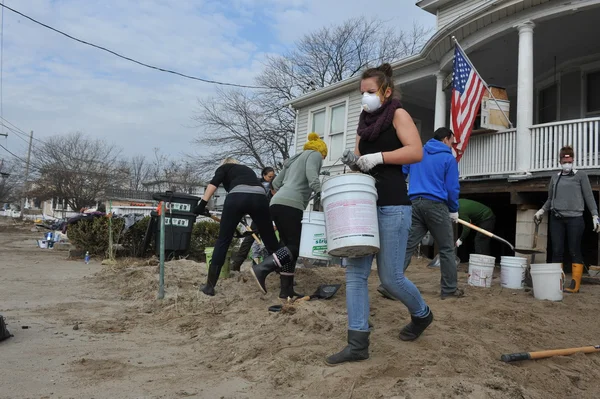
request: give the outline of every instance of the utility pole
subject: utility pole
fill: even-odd
[[[28,189],[28,181],[30,165],[31,151],[32,149],[33,131],[31,131],[30,134],[28,152],[26,166],[24,185],[24,194],[26,193]],[[24,218],[24,213],[26,197],[27,196],[23,195],[22,199],[21,212],[21,217]]]

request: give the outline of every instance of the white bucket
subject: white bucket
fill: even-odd
[[[328,255],[339,257],[360,257],[375,254],[380,249],[377,210],[377,192],[375,186],[375,179],[369,175],[357,173],[349,173],[328,178],[323,182],[321,195],[323,208],[325,213]]]
[[[495,265],[496,259],[495,257],[481,254],[470,254],[469,261],[470,262],[474,262],[485,265]]]
[[[501,285],[503,288],[516,289],[521,289],[524,287],[525,273],[527,265],[527,258],[521,257],[501,256]]]
[[[299,256],[304,258],[324,260],[330,260],[333,258],[327,254],[327,240],[325,222],[325,217],[323,212],[311,211],[304,211],[303,215],[302,224],[301,239],[300,243]]]
[[[470,260],[469,264],[468,277],[468,285],[472,286],[490,288],[492,283],[494,268],[494,264],[492,264],[475,261]]]
[[[560,301],[563,299],[563,291],[564,275],[560,263],[553,263],[549,264],[531,264],[531,272],[534,297],[541,300]]]

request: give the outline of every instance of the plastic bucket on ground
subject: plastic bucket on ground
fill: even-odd
[[[44,249],[48,248],[48,241],[44,240],[37,240],[37,244],[39,248]]]
[[[525,273],[527,266],[527,258],[522,257],[502,256],[501,259],[501,285],[503,288],[516,289],[521,289],[524,287]]]
[[[471,254],[469,259],[468,280],[468,285],[479,287],[490,288],[492,283],[493,275],[495,264],[495,257],[478,254]]]
[[[301,257],[312,259],[325,260],[329,261],[333,258],[327,253],[327,241],[325,221],[325,215],[323,212],[313,211],[304,211],[303,215],[301,237],[299,255]]]
[[[374,254],[378,252],[380,247],[379,238],[377,207],[376,203],[378,198],[375,186],[375,179],[369,175],[357,173],[349,173],[331,177],[325,180],[322,186],[321,199],[325,215],[327,243],[327,250],[329,255],[337,257],[360,257]]]
[[[495,257],[481,254],[470,254],[469,261],[471,262],[475,262],[486,265],[495,265],[496,259]]]
[[[534,297],[541,300],[560,301],[563,299],[563,293],[564,275],[560,263],[553,263],[549,264],[531,264],[531,273]]]
[[[221,270],[219,277],[222,278],[229,278],[230,276],[230,260],[232,252],[230,248],[226,255],[225,261]],[[211,262],[214,249],[214,247],[206,247],[204,251],[206,257],[207,271],[210,266],[210,262]]]

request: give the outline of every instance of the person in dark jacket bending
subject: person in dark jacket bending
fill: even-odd
[[[224,263],[227,251],[232,240],[237,226],[244,215],[249,214],[256,225],[259,233],[268,252],[272,253],[278,250],[279,245],[273,227],[269,211],[269,203],[264,188],[253,170],[247,166],[241,165],[233,158],[226,158],[215,173],[199,203],[193,211],[197,215],[205,213],[207,203],[222,183],[227,193],[221,218],[219,235],[214,250],[212,259],[210,264],[206,284],[200,289],[205,295],[214,296],[216,283]]]

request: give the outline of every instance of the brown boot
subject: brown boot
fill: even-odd
[[[569,284],[565,286],[563,292],[574,293],[578,293],[580,288],[583,273],[584,265],[582,264],[578,264],[572,263],[572,278]]]

